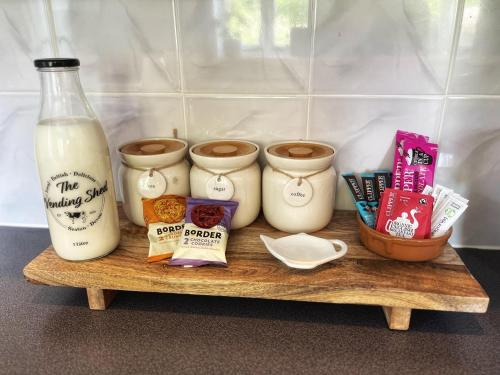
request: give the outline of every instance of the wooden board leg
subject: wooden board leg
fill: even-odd
[[[393,330],[408,330],[410,322],[411,314],[411,308],[382,306],[389,328]]]
[[[89,308],[93,310],[105,310],[109,305],[113,299],[116,293],[116,290],[111,290],[95,288],[86,288],[88,300]]]

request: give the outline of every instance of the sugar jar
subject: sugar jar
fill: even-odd
[[[215,140],[194,145],[190,149],[190,154],[193,164],[190,174],[191,193],[194,198],[206,198],[222,200],[233,200],[238,201],[239,205],[231,223],[231,228],[236,229],[246,226],[253,222],[259,214],[261,201],[261,172],[256,160],[259,154],[259,146],[251,142],[239,140]]]
[[[267,162],[263,175],[263,211],[266,219],[273,227],[289,233],[312,232],[322,229],[330,222],[334,209],[337,174],[332,164],[335,153],[334,148],[327,144],[310,141],[291,141],[271,144],[265,150],[265,155]]]
[[[189,163],[185,158],[188,145],[186,141],[172,138],[149,138],[130,142],[119,147],[122,164],[119,171],[119,176],[123,198],[123,207],[127,218],[137,225],[145,226],[142,203],[142,198],[154,198],[164,194],[173,194],[185,196],[190,195],[189,174]]]

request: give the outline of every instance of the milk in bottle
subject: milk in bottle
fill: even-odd
[[[113,251],[118,244],[120,237],[118,217],[109,151],[104,133],[82,90],[78,75],[79,60],[75,59],[41,59],[34,62],[41,76],[41,109],[35,137],[35,149],[44,202],[52,243],[58,256],[68,260],[86,260],[101,257]]]

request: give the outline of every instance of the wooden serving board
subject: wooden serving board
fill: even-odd
[[[482,313],[487,310],[489,298],[476,280],[470,273],[452,247],[447,245],[442,256],[430,262],[410,263],[389,260],[369,252],[359,241],[354,211],[337,211],[328,227],[314,234],[321,237],[341,239],[348,244],[349,250],[345,257],[311,270],[290,269],[268,253],[259,237],[261,233],[276,238],[288,235],[273,228],[261,217],[248,227],[231,232],[227,250],[228,268],[209,266],[197,268],[170,267],[163,263],[147,264],[146,259],[149,246],[145,228],[139,227],[128,221],[120,208],[121,243],[115,251],[104,258],[83,262],[69,262],[58,257],[51,246],[45,250],[25,267],[24,274],[28,281],[37,284],[86,288],[90,309],[103,310],[109,304],[115,292],[120,290],[184,294],[241,297],[333,303],[376,305],[383,307],[390,329],[408,330],[412,309],[453,311]]]

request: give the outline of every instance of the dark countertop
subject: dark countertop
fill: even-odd
[[[491,300],[488,312],[484,314],[414,311],[409,332],[400,332],[388,330],[381,308],[376,307],[227,298],[120,292],[109,309],[103,312],[88,310],[85,290],[31,285],[22,276],[22,268],[51,242],[46,229],[0,228],[0,374],[6,374],[151,373],[194,373],[199,374],[222,373],[299,373],[330,374],[338,370],[342,373],[369,374],[383,373],[500,374],[500,251],[460,250],[460,255],[489,295]]]

